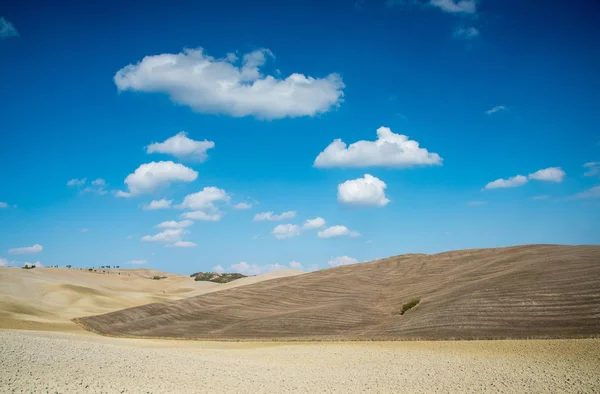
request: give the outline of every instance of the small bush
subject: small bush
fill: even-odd
[[[409,310],[415,307],[420,303],[420,299],[413,299],[408,302],[402,305],[402,308],[400,312],[400,315],[402,315],[408,311]]]
[[[154,276],[149,279],[155,280],[159,280],[167,278],[166,276]]]
[[[33,269],[37,267],[34,265],[25,265],[21,268],[26,269]]]

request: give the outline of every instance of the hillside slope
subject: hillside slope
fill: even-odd
[[[102,315],[81,318],[76,321],[86,328],[102,334],[121,336],[234,339],[411,339],[569,337],[600,335],[600,246],[530,245],[506,248],[457,251],[431,255],[410,255],[393,257],[372,262],[334,268],[298,276],[278,279],[172,302],[150,304]],[[422,300],[417,307],[400,316],[402,305],[415,297]]]
[[[114,269],[92,272],[86,270],[59,268],[38,268],[27,270],[18,268],[0,267],[0,328],[70,331],[81,329],[70,320],[79,316],[105,313],[150,303],[175,300],[259,282],[277,277],[299,274],[303,271],[287,270],[245,278],[225,284],[197,281],[187,276],[147,269]],[[150,280],[153,276],[166,277],[160,280]]]

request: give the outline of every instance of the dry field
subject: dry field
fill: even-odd
[[[529,338],[572,338],[596,336],[600,333],[600,246],[529,245],[516,247],[457,251],[433,255],[406,255],[277,279],[174,301],[150,304],[101,315],[79,318],[77,322],[91,331],[112,336],[170,338],[238,339],[353,340]],[[401,315],[402,305],[414,298],[422,300],[417,307]]]

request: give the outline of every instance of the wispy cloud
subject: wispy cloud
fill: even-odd
[[[484,112],[488,115],[491,115],[498,112],[502,111],[506,111],[508,109],[504,106],[502,105],[498,105]]]
[[[468,40],[476,38],[480,35],[480,33],[478,29],[474,27],[457,27],[453,33],[453,37],[457,39],[463,39]]]
[[[584,168],[588,169],[584,174],[586,177],[598,175],[600,172],[600,162],[588,162],[583,165]]]
[[[18,31],[16,29],[13,24],[3,17],[0,17],[0,39],[3,39],[11,37],[18,37],[19,35]]]

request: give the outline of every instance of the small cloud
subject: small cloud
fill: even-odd
[[[236,272],[241,273],[248,276],[262,274],[269,272],[286,269],[287,267],[283,265],[277,264],[258,265],[254,264],[250,264],[246,262],[241,262],[238,264],[234,264],[229,267],[229,272]]]
[[[458,27],[453,33],[453,37],[456,39],[462,39],[469,40],[477,38],[480,34],[479,30],[477,28],[473,27]]]
[[[0,267],[7,267],[11,265],[9,261],[8,260],[4,258],[0,258]]]
[[[338,185],[338,200],[343,203],[348,204],[368,206],[382,207],[388,204],[390,201],[385,195],[385,190],[388,186],[383,181],[369,174],[366,174],[361,178],[346,181]]]
[[[273,229],[272,233],[277,239],[281,239],[294,237],[300,235],[301,231],[300,227],[298,225],[290,224],[280,224]]]
[[[145,210],[154,210],[167,209],[171,208],[172,202],[174,200],[168,200],[163,198],[163,199],[151,201],[149,204],[143,206],[142,208]]]
[[[471,202],[467,202],[467,206],[481,206],[486,204],[486,201],[469,201]]]
[[[86,182],[87,178],[83,178],[79,179],[75,178],[70,180],[65,184],[70,187],[76,186],[79,187],[83,186]]]
[[[10,206],[5,202],[0,202],[0,209],[8,208]]]
[[[356,259],[348,256],[340,256],[332,258],[327,262],[330,267],[334,267],[346,265],[359,263],[360,262]]]
[[[267,211],[269,212],[265,212],[257,213],[254,217],[253,221],[277,221],[291,219],[295,217],[296,215],[296,211],[291,211],[283,212],[282,214],[278,215],[275,214],[271,211]]]
[[[294,261],[293,261],[288,264],[290,268],[294,269],[303,270],[304,268],[302,264],[298,262]]]
[[[170,161],[162,161],[158,162],[152,162],[140,165],[133,173],[128,175],[124,181],[128,187],[128,191],[116,191],[114,196],[119,197],[127,198],[143,194],[150,193],[160,187],[166,187],[175,182],[192,182],[197,179],[198,172],[181,164]]]
[[[211,269],[215,272],[221,274],[225,272],[225,269],[220,265],[216,265],[218,266],[215,266]]]
[[[348,236],[353,237],[360,236],[360,233],[349,230],[346,226],[340,225],[336,225],[327,228],[322,231],[318,232],[318,237],[323,238],[331,238],[343,236]]]
[[[186,212],[180,215],[181,218],[199,221],[218,221],[221,219],[221,215],[219,212],[215,213],[207,213],[201,210],[197,210],[199,211],[194,211]]]
[[[549,196],[547,195],[538,195],[531,198],[534,200],[544,200],[549,198]]]
[[[600,186],[597,186],[579,193],[574,196],[574,198],[579,199],[591,199],[600,198]]]
[[[93,181],[92,180],[92,185],[97,186],[106,186],[106,184],[105,180],[101,178],[98,178]]]
[[[178,241],[173,244],[167,244],[166,247],[186,248],[195,247],[198,245],[194,243],[189,241]]]
[[[588,169],[584,174],[584,176],[588,177],[598,175],[600,172],[600,162],[588,162],[583,165],[584,168]]]
[[[528,178],[521,175],[516,175],[518,176],[511,177],[507,179],[498,179],[494,181],[490,182],[485,186],[483,190],[486,190],[502,188],[510,188],[522,186],[528,182]]]
[[[11,37],[18,37],[19,35],[18,31],[16,29],[13,24],[3,17],[0,17],[0,38],[3,39]]]
[[[306,220],[303,225],[303,229],[307,229],[308,230],[313,229],[317,229],[322,227],[327,223],[324,219],[320,217],[315,217],[317,218]]]
[[[11,254],[32,254],[39,253],[43,251],[43,246],[38,244],[34,244],[33,246],[9,249],[8,253]]]
[[[484,112],[488,115],[491,115],[498,112],[507,110],[507,108],[506,107],[502,105],[498,105]]]
[[[540,181],[544,181],[557,182],[557,183],[562,182],[566,174],[560,167],[552,167],[550,168],[542,169],[535,172],[536,173],[529,174],[529,179],[532,179]]]
[[[131,260],[127,262],[126,263],[126,264],[131,265],[147,265],[148,263],[148,261],[146,260]]]
[[[173,221],[165,221],[153,227],[158,228],[185,228],[191,226],[194,222],[190,220],[185,220],[177,222],[178,221],[171,220]]]
[[[196,141],[187,137],[187,132],[182,131],[161,143],[152,143],[147,148],[147,154],[160,153],[169,154],[182,159],[190,159],[202,162],[208,158],[207,151],[215,146],[214,142],[206,140],[202,141]]]
[[[241,210],[245,210],[250,209],[252,208],[252,204],[245,202],[241,202],[234,205],[234,209]]]
[[[366,242],[367,244],[371,244],[372,242],[372,240],[367,240]]]
[[[141,240],[147,242],[156,242],[171,243],[175,243],[182,240],[182,235],[189,233],[185,230],[180,228],[170,228],[172,229],[167,229],[161,232],[154,235],[147,235],[143,236]]]
[[[88,232],[90,230],[87,228],[81,228],[80,227],[79,232],[84,233]]]

